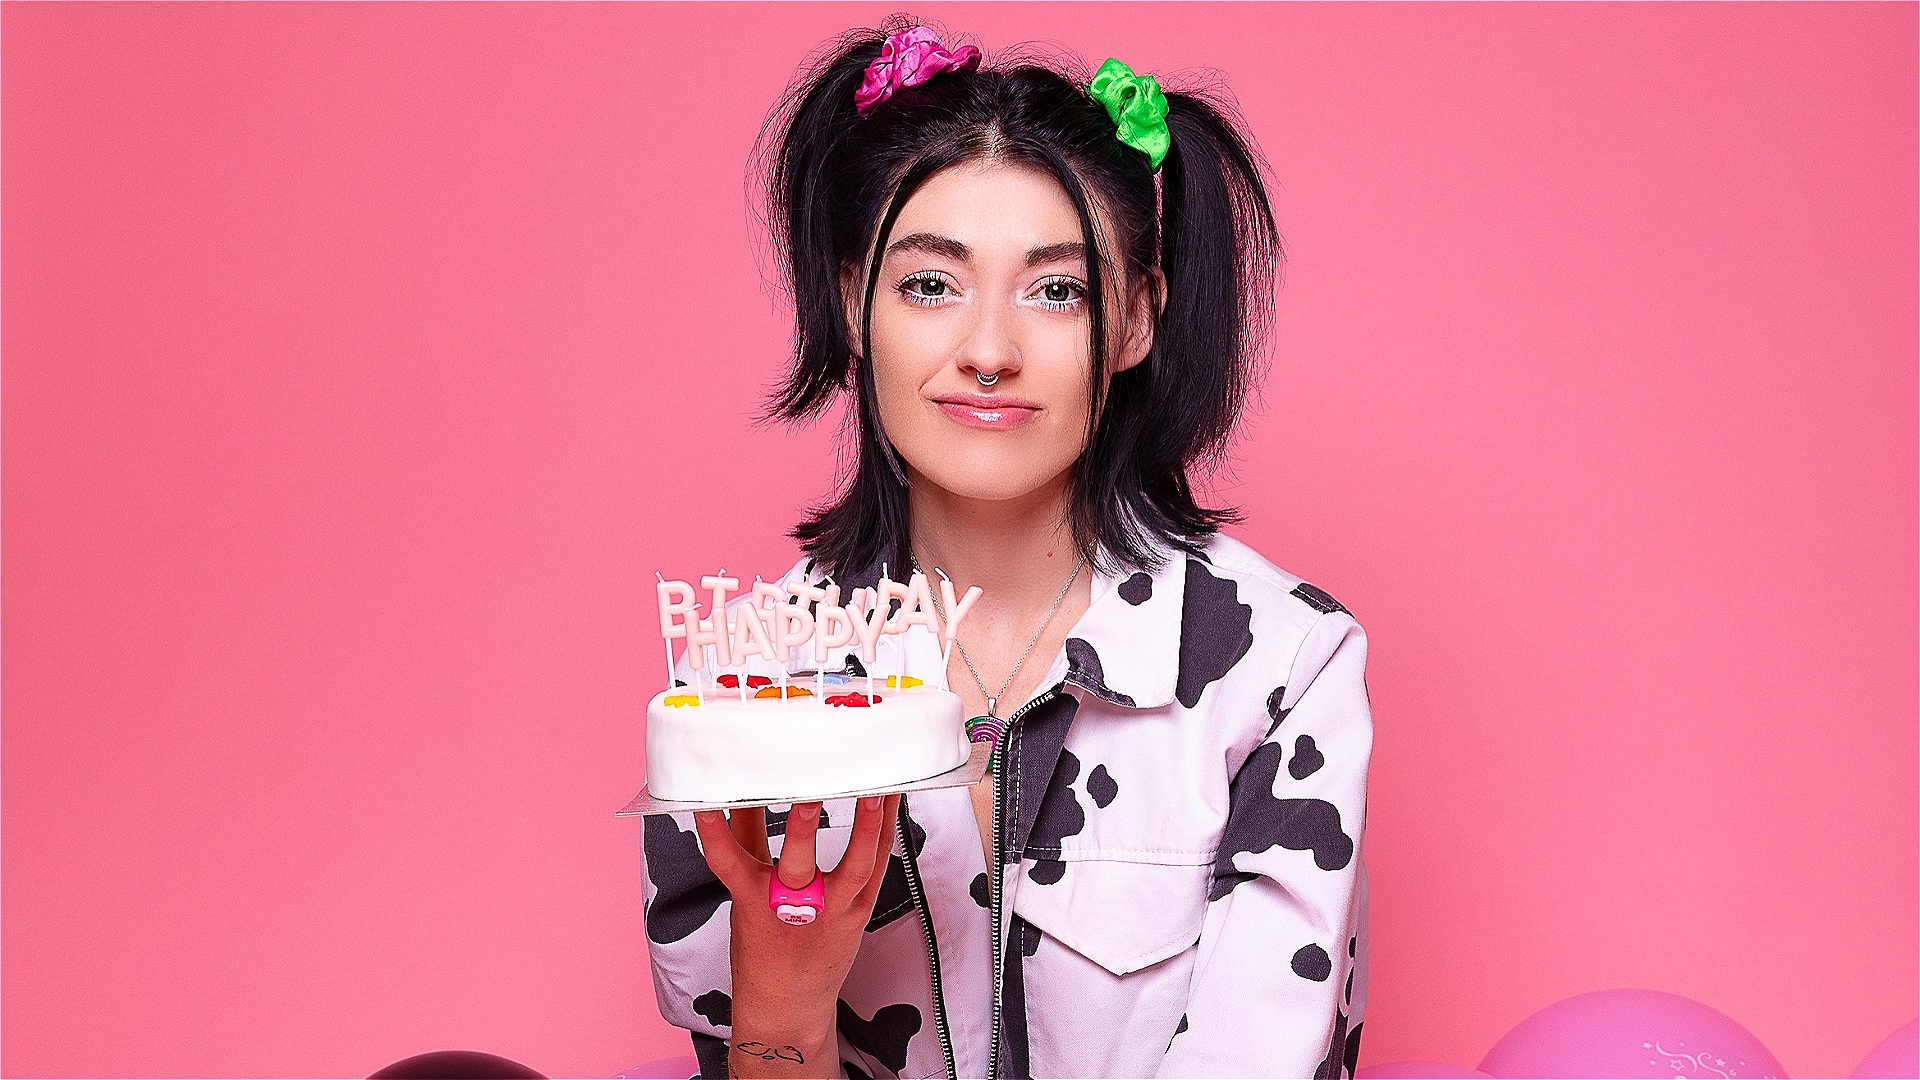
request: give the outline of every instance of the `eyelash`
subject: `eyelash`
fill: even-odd
[[[922,272],[910,275],[897,283],[896,290],[910,303],[925,306],[934,306],[946,299],[947,295],[937,296],[927,296],[913,292],[912,287],[917,283],[929,281],[939,282],[951,290],[952,284],[944,275],[933,273]]]
[[[1043,280],[1036,286],[1036,294],[1042,294],[1050,285],[1063,284],[1070,286],[1076,292],[1072,299],[1061,301],[1046,300],[1042,295],[1039,301],[1043,306],[1053,310],[1068,310],[1078,306],[1085,300],[1085,285],[1072,277],[1061,275],[1057,275]]]

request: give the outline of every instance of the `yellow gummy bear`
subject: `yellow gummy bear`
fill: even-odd
[[[923,685],[923,680],[915,677],[908,676],[888,675],[885,680],[885,684],[888,688],[903,689],[917,687]]]
[[[699,697],[692,694],[674,694],[665,697],[663,703],[673,707],[696,706],[701,704]]]

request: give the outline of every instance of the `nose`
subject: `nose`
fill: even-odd
[[[1020,350],[1011,333],[1011,313],[1001,309],[999,305],[987,305],[980,313],[970,331],[962,343],[956,360],[962,372],[972,377],[983,386],[994,386],[1004,375],[1017,373],[1021,365]]]

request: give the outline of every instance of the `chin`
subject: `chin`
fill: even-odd
[[[967,499],[998,502],[1021,499],[1058,482],[1071,462],[1052,469],[1036,469],[1033,459],[999,455],[960,458],[956,455],[941,458],[930,468],[914,463],[914,469],[926,482],[951,495]]]

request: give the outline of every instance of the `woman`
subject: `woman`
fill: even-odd
[[[1371,726],[1363,679],[1365,636],[1341,604],[1216,531],[1235,515],[1196,503],[1187,474],[1224,448],[1250,379],[1278,245],[1257,162],[1231,121],[1201,97],[1163,91],[1113,59],[1086,81],[1038,65],[984,66],[972,46],[949,50],[925,27],[852,35],[800,83],[767,130],[772,213],[795,298],[798,349],[776,411],[788,420],[812,416],[843,391],[853,397],[859,464],[842,494],[794,530],[808,556],[789,575],[871,586],[885,565],[929,568],[982,590],[944,677],[998,744],[990,783],[837,805],[646,819],[647,922],[656,993],[667,1019],[690,1030],[707,1076],[1341,1075],[1353,1070],[1365,997],[1365,882],[1359,854]],[[770,876],[799,889],[826,863],[826,910],[811,926],[787,926],[768,910]],[[905,637],[916,672],[941,667],[931,642]]]

